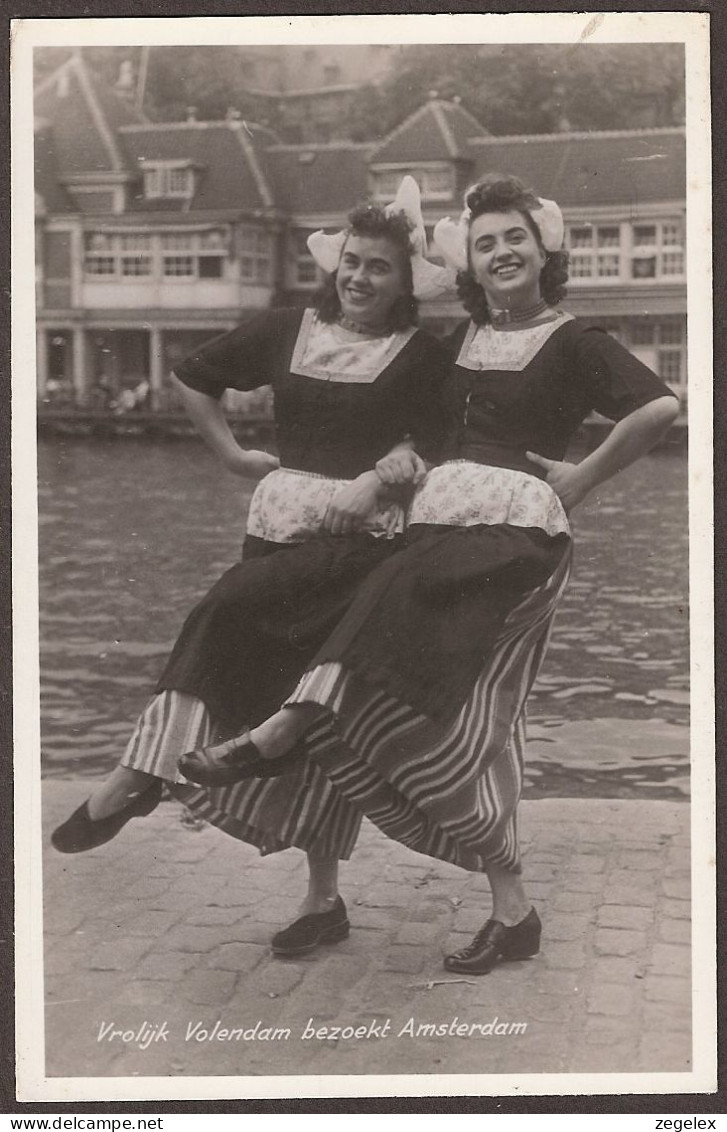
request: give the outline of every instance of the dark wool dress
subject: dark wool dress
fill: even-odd
[[[336,787],[389,835],[417,850],[473,870],[484,870],[490,861],[520,871],[515,816],[523,779],[525,702],[543,657],[555,610],[568,578],[572,542],[567,517],[541,469],[526,458],[528,450],[560,461],[578,425],[593,409],[615,421],[671,391],[611,337],[560,312],[554,321],[508,332],[465,324],[453,337],[454,360],[446,383],[447,425],[445,460],[418,488],[411,507],[405,548],[371,575],[288,702],[317,702],[330,712],[307,738],[308,749]]]
[[[410,435],[421,454],[430,454],[442,438],[441,386],[447,355],[435,339],[413,328],[382,338],[351,340],[319,322],[312,310],[276,310],[257,315],[252,321],[205,346],[175,370],[177,377],[191,388],[218,398],[228,388],[248,390],[270,383],[274,394],[276,434],[282,468],[260,482],[251,504],[242,562],[230,568],[188,616],[157,686],[157,695],[140,724],[124,764],[174,781],[179,748],[171,736],[184,733],[186,743],[235,734],[262,721],[282,703],[348,607],[366,576],[392,554],[402,538],[404,511],[400,504],[384,505],[360,533],[332,537],[321,529],[327,503],[346,483],[369,469],[398,442]],[[348,855],[355,840],[361,814],[339,796],[316,765],[302,758],[300,773],[267,782],[252,782],[218,791],[176,784],[173,789],[193,809],[228,832],[269,851],[293,844],[327,856]],[[179,705],[204,704],[191,723],[179,719]]]

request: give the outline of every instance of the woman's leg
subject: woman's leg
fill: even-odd
[[[155,779],[154,775],[121,765],[112,770],[111,775],[92,792],[87,801],[88,816],[93,821],[98,821],[119,811],[140,794],[150,787]]]
[[[486,871],[491,886],[493,906],[491,919],[498,921],[508,927],[518,924],[528,915],[531,905],[526,896],[520,875],[512,872],[497,864],[489,864]]]
[[[261,724],[250,731],[250,738],[255,744],[262,757],[273,760],[288,753],[320,714],[324,714],[324,709],[313,703],[284,706]]]
[[[339,862],[337,858],[317,857],[308,852],[307,859],[309,873],[307,893],[300,908],[300,916],[327,913],[335,903],[338,896],[338,878]]]
[[[179,752],[187,745],[208,741],[212,730],[209,714],[203,702],[194,696],[174,691],[165,691],[153,696],[140,716],[120,762],[111,775],[92,792],[87,803],[89,817],[93,820],[100,820],[122,809],[137,795],[150,787],[156,778],[173,781],[177,778],[176,763]]]
[[[194,697],[168,690],[153,697],[140,717],[121,761],[108,778],[95,788],[88,799],[51,835],[52,844],[59,852],[74,853],[97,847],[114,838],[130,818],[147,815],[156,807],[161,796],[161,780],[173,781],[177,778],[176,762],[179,751],[187,745],[208,742],[212,731],[211,721],[205,705]]]
[[[296,743],[326,709],[312,703],[285,705],[257,726],[229,740],[204,746],[178,748],[180,755],[178,762],[179,771],[191,782],[210,787],[229,785],[247,778],[275,776],[292,770],[300,756],[295,749]]]
[[[309,880],[307,894],[300,909],[298,918],[286,928],[275,934],[271,942],[273,954],[282,957],[293,957],[313,952],[319,945],[339,942],[348,937],[350,929],[346,908],[338,893],[338,859],[308,854]]]

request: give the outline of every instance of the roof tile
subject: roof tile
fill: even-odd
[[[358,202],[366,199],[368,178],[367,163],[370,147],[344,145],[312,146],[276,146],[268,148],[266,156],[271,170],[276,202],[283,211],[294,213],[324,213],[345,214]]]
[[[637,206],[649,201],[682,200],[686,193],[685,138],[683,129],[671,129],[549,135],[480,139],[471,146],[476,155],[476,176],[499,172],[517,176],[541,195],[555,199],[563,207],[577,208],[621,204]]]

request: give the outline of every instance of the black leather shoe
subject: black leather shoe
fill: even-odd
[[[278,777],[301,767],[301,752],[298,747],[278,758],[264,758],[252,740],[235,738],[227,742],[202,748],[183,754],[178,761],[178,769],[189,781],[203,786],[214,787],[226,786],[251,778],[265,778]]]
[[[475,975],[488,974],[499,962],[527,959],[537,954],[540,946],[541,922],[534,907],[520,923],[511,927],[507,927],[497,920],[488,920],[473,938],[472,943],[460,951],[444,957],[444,965],[447,970],[458,973]]]
[[[131,818],[147,816],[158,806],[162,795],[162,781],[158,778],[154,783],[131,801],[122,809],[106,817],[95,820],[90,818],[86,801],[62,824],[51,834],[51,843],[57,851],[68,854],[82,852],[99,846],[113,839]]]
[[[345,905],[342,898],[338,896],[331,910],[324,913],[306,915],[297,920],[288,927],[275,934],[272,939],[272,950],[275,955],[282,957],[291,957],[305,954],[313,951],[322,943],[331,943],[338,942],[348,937],[350,926]]]

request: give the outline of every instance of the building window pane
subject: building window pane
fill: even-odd
[[[630,343],[635,346],[653,345],[655,337],[655,325],[647,321],[634,321],[630,324],[629,331],[629,335]]]
[[[684,272],[684,257],[682,252],[664,252],[662,255],[662,275],[682,275]]]
[[[635,225],[633,228],[633,239],[634,245],[638,247],[645,246],[651,247],[656,244],[656,225]]]
[[[192,170],[186,167],[172,166],[147,166],[144,170],[144,193],[147,198],[168,197],[186,197],[191,195],[193,187]]]
[[[205,255],[198,258],[199,278],[221,278],[223,273],[222,266],[222,258],[218,256]]]
[[[240,231],[240,246],[243,252],[239,259],[241,278],[245,281],[264,284],[268,282],[270,261],[270,240],[269,235],[265,230],[251,227],[243,227]]]
[[[295,282],[304,285],[316,284],[318,277],[317,266],[307,246],[307,238],[310,230],[298,230],[293,231],[293,246],[292,250],[295,261]]]
[[[396,171],[383,171],[376,174],[375,179],[375,195],[380,198],[385,198],[389,200],[395,197],[399,184],[403,176],[411,172],[407,170],[398,170]]]
[[[298,283],[308,284],[317,282],[317,273],[315,261],[311,258],[307,259],[300,258],[297,263],[296,277]]]
[[[578,248],[591,248],[593,245],[593,229],[590,227],[574,227],[570,229],[570,247],[575,249]]]
[[[422,170],[421,173],[420,185],[423,199],[436,195],[449,196],[452,192],[453,187],[452,180],[452,170],[448,168]]]
[[[195,277],[195,258],[191,256],[176,255],[178,256],[164,256],[163,261],[163,274],[168,277]]]
[[[620,270],[620,260],[618,255],[598,255],[598,269],[597,274],[601,277],[615,277],[619,276]]]
[[[149,256],[123,256],[121,259],[121,274],[124,276],[149,276],[151,273],[151,260]]]
[[[659,375],[663,380],[678,383],[682,380],[682,354],[680,350],[658,350],[658,365]]]
[[[187,191],[188,179],[188,170],[184,169],[168,169],[168,186],[170,193],[183,193]]]
[[[654,278],[656,275],[656,256],[649,257],[640,257],[632,259],[632,275],[634,279],[649,278]]]
[[[659,329],[659,340],[662,345],[677,345],[681,346],[683,343],[683,327],[681,323],[677,321],[661,322]]]
[[[619,247],[620,243],[620,228],[617,226],[611,226],[607,227],[599,227],[597,231],[597,241],[599,248],[604,248]]]
[[[662,226],[662,243],[665,245],[673,245],[681,247],[683,239],[681,225],[676,223],[664,223]]]
[[[88,256],[86,260],[86,270],[88,274],[96,276],[111,276],[115,275],[115,258],[112,256],[95,256]]]
[[[589,278],[593,276],[593,264],[590,256],[573,256],[570,261],[569,268],[569,273],[572,278]]]

